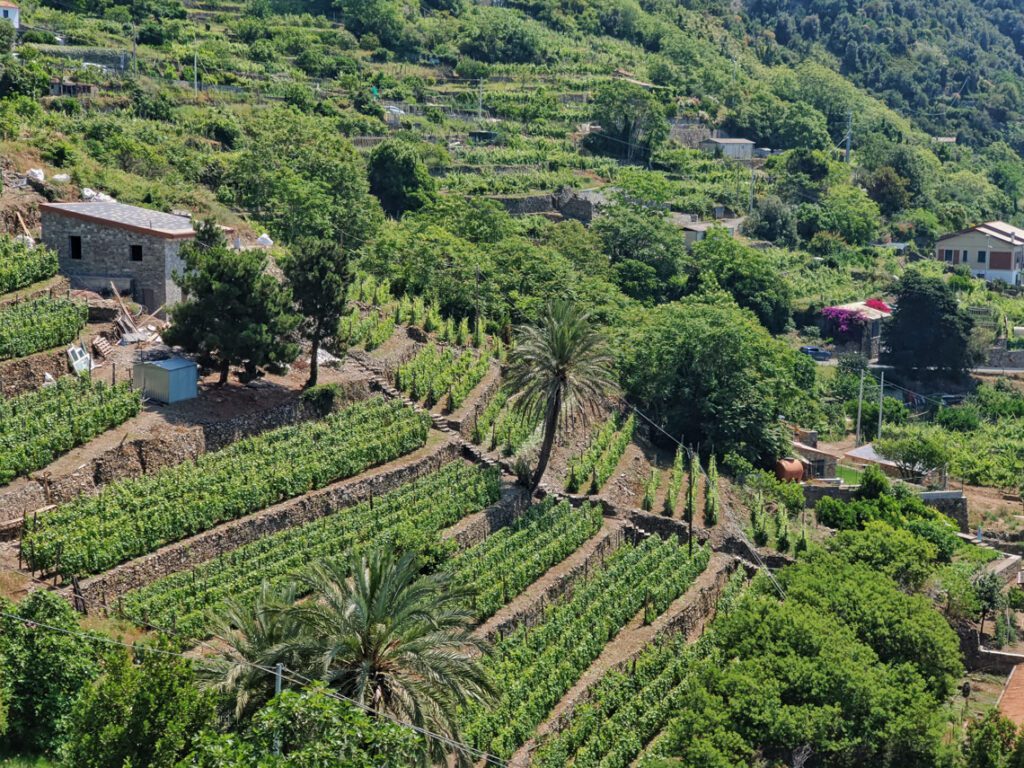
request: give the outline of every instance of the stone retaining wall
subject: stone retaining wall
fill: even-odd
[[[464,405],[448,417],[448,424],[451,429],[460,434],[465,440],[471,440],[479,413],[484,410],[501,385],[500,368],[496,362],[492,362],[491,369],[482,383],[479,390],[472,394],[469,402]]]
[[[0,540],[16,537],[20,531],[20,518],[48,505],[66,503],[81,495],[95,493],[108,483],[155,472],[163,468],[197,458],[204,453],[221,449],[238,440],[273,429],[321,417],[317,410],[307,405],[296,396],[270,408],[244,414],[234,418],[186,427],[169,424],[153,436],[125,441],[95,457],[69,473],[45,479],[40,472],[33,475],[33,479],[20,482],[5,491],[0,488]],[[364,386],[345,393],[343,403],[369,395],[369,390]]]
[[[63,348],[55,352],[44,352],[0,363],[0,396],[11,398],[37,389],[42,386],[47,372],[55,378],[67,373],[69,369],[67,358]]]
[[[579,578],[586,578],[590,571],[598,569],[606,557],[616,550],[631,538],[631,533],[623,527],[605,532],[598,544],[586,559],[565,574],[548,588],[534,603],[490,630],[483,636],[487,642],[492,643],[510,633],[521,626],[533,626],[543,618],[545,607],[556,600],[571,597],[573,587]]]
[[[495,504],[483,512],[473,515],[448,529],[444,532],[443,538],[454,540],[460,549],[466,549],[482,542],[494,532],[509,525],[519,518],[531,505],[526,489],[514,484],[504,484],[502,490],[502,498]],[[464,457],[468,453],[463,451]]]
[[[126,592],[144,586],[170,574],[190,568],[263,537],[315,520],[372,497],[379,496],[427,474],[458,458],[459,446],[449,440],[412,460],[398,460],[363,475],[343,481],[306,495],[274,506],[244,518],[228,522],[189,539],[166,546],[156,552],[121,565],[105,573],[80,582],[80,588],[87,605],[109,605]],[[69,589],[64,594],[70,599]]]

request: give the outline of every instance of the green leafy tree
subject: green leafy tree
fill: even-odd
[[[286,243],[304,235],[342,243],[351,249],[359,248],[372,239],[381,225],[382,213],[374,198],[369,195],[365,162],[348,140],[341,136],[334,121],[302,114],[294,109],[281,107],[263,110],[248,125],[242,147],[230,164],[224,178],[223,194],[233,195],[235,203],[269,226],[271,233]]]
[[[996,573],[984,572],[975,579],[974,586],[980,607],[979,634],[984,634],[985,620],[990,613],[996,611],[1002,603],[1002,590],[1004,583]]]
[[[1018,764],[1010,761],[1020,738],[1014,723],[1002,715],[997,708],[991,707],[981,717],[970,720],[967,725],[965,737],[962,747],[965,768],[1009,768]]]
[[[323,683],[315,683],[300,691],[285,691],[257,712],[250,726],[240,734],[222,734],[211,731],[204,732],[195,751],[179,764],[179,768],[323,768],[330,766],[361,768],[368,766],[410,766],[420,764],[423,747],[415,732],[380,718],[375,718],[349,703],[334,697]]]
[[[208,221],[199,226],[195,242],[186,244],[180,251],[186,270],[175,278],[187,299],[171,308],[171,327],[163,334],[167,343],[184,347],[220,369],[220,384],[226,383],[231,365],[245,364],[247,376],[255,376],[257,368],[270,364],[290,363],[295,357],[299,348],[288,339],[299,323],[299,317],[291,312],[291,293],[267,272],[268,257],[260,250],[233,250],[213,223]]]
[[[784,246],[796,246],[798,239],[795,214],[790,206],[776,196],[769,196],[758,200],[755,208],[743,223],[743,231],[751,237],[764,240]]]
[[[687,297],[681,301],[624,315],[617,342],[623,384],[630,401],[650,415],[670,434],[684,436],[687,442],[712,445],[723,454],[734,452],[752,462],[773,461],[787,452],[787,437],[778,421],[781,414],[805,423],[814,418],[810,397],[815,375],[813,362],[773,338],[749,311],[740,309],[725,295]]]
[[[685,240],[678,228],[671,224],[663,212],[623,200],[605,209],[602,216],[595,221],[592,230],[600,240],[605,253],[614,267],[616,280],[621,290],[636,300],[649,304],[658,303],[678,297],[680,290],[679,274],[685,249]]]
[[[107,655],[101,675],[81,692],[71,715],[67,739],[62,748],[63,765],[73,768],[121,768],[126,765],[147,766],[151,768],[172,768],[182,756],[190,751],[199,732],[209,724],[214,714],[213,702],[198,689],[189,663],[173,654],[181,650],[167,641],[153,646],[140,646],[136,652],[120,648]]]
[[[537,326],[521,326],[517,332],[516,343],[510,354],[508,383],[511,390],[519,394],[517,406],[527,418],[543,420],[543,438],[536,469],[531,482],[531,490],[535,491],[540,484],[548,464],[556,435],[572,412],[584,418],[597,410],[605,399],[616,390],[612,356],[606,341],[593,322],[589,313],[566,301],[556,301],[547,306]]]
[[[0,641],[0,678],[6,688],[7,733],[0,733],[0,752],[53,753],[63,740],[77,695],[98,673],[97,648],[93,642],[74,633],[79,633],[78,616],[64,598],[52,592],[43,590],[34,592],[16,605],[0,597]]]
[[[768,330],[774,333],[781,333],[789,323],[791,316],[791,297],[789,287],[773,263],[758,251],[740,244],[723,230],[711,230],[705,239],[694,245],[692,252],[692,267],[699,275],[705,271],[713,275],[718,285],[732,295],[738,305],[751,310]]]
[[[872,521],[865,524],[863,530],[841,530],[827,543],[829,549],[850,562],[862,562],[893,579],[904,589],[914,591],[921,589],[927,579],[935,569],[938,559],[938,550],[932,543],[904,528],[897,528],[883,521]]]
[[[399,219],[406,211],[419,209],[434,198],[436,191],[436,185],[415,145],[407,141],[395,139],[389,139],[373,148],[369,156],[368,173],[370,193],[377,197],[385,213]]]
[[[908,480],[915,480],[946,466],[951,454],[947,438],[943,430],[925,425],[914,425],[895,429],[891,435],[875,441],[874,445],[877,452],[884,457],[890,459],[896,463],[901,475]]]
[[[930,370],[956,377],[962,376],[972,363],[969,347],[973,325],[971,318],[959,307],[954,291],[939,278],[929,277],[911,269],[900,280],[896,288],[895,308],[890,319],[883,327],[883,344],[882,361],[904,372]]]
[[[592,107],[592,118],[601,126],[601,130],[588,136],[589,141],[607,153],[629,159],[647,159],[668,135],[669,128],[664,108],[651,91],[641,86],[622,80],[616,80],[600,85],[596,90]]]
[[[890,216],[908,207],[911,201],[907,181],[898,175],[896,171],[889,166],[883,166],[874,172],[867,181],[867,193],[878,205],[882,214]]]
[[[306,386],[311,387],[317,385],[319,368],[318,354],[323,344],[336,336],[339,323],[347,310],[346,291],[350,280],[348,258],[348,253],[342,244],[314,238],[300,238],[280,262],[281,266],[303,319],[299,329],[310,342],[310,371]]]

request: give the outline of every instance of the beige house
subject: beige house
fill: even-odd
[[[1020,285],[1024,274],[1024,230],[999,221],[994,221],[978,225],[969,229],[946,235],[936,242],[935,258],[951,265],[965,264],[973,275],[988,281],[1001,280],[1011,285]]]

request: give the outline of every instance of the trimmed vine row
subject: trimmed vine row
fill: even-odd
[[[73,340],[87,323],[88,310],[85,304],[60,299],[40,298],[34,300],[13,304],[0,308],[0,360],[21,357],[66,344]]]
[[[436,564],[448,550],[439,537],[440,531],[465,516],[495,503],[500,495],[499,472],[456,461],[429,475],[373,500],[368,500],[297,527],[268,536],[217,557],[189,571],[178,572],[125,595],[121,605],[122,614],[134,621],[174,627],[192,637],[203,636],[206,607],[218,605],[229,597],[245,601],[256,593],[263,581],[278,583],[290,580],[312,561],[340,559],[375,546],[387,546],[402,551],[418,551],[425,566]]]
[[[579,492],[588,482],[590,494],[597,494],[612,474],[632,438],[635,426],[635,417],[631,414],[619,430],[619,417],[613,416],[606,421],[583,454],[570,462],[566,487],[569,492]]]
[[[107,486],[99,495],[79,498],[27,524],[21,547],[29,566],[35,570],[54,571],[66,577],[96,573],[227,521],[351,476],[421,447],[427,439],[429,417],[378,397],[356,404],[320,421],[276,429],[150,476],[127,480]]]
[[[140,395],[126,382],[112,387],[77,376],[66,376],[59,379],[55,384],[9,400],[0,399],[0,485],[5,484],[17,477],[45,467],[61,454],[122,423],[139,412],[141,405]]]
[[[601,528],[602,517],[601,508],[587,504],[576,510],[566,501],[555,504],[554,499],[548,499],[529,510],[512,525],[499,530],[477,545],[459,554],[443,566],[455,582],[475,591],[473,610],[479,620],[484,621],[525,589],[550,568],[563,560]]]

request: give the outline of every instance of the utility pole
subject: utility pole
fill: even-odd
[[[753,212],[754,207],[755,187],[755,173],[753,163],[751,160],[751,173],[749,193],[748,214]]]
[[[861,446],[861,428],[862,412],[864,388],[864,380],[865,374],[862,369],[860,376],[857,414],[856,433],[856,445]]]
[[[279,662],[275,665],[275,696],[280,696],[282,689],[282,681],[283,663]],[[273,748],[274,755],[280,755],[281,743],[279,732],[275,729]]]
[[[878,421],[876,435],[876,439],[881,438],[883,419],[884,386],[884,369],[880,373],[879,398],[878,409],[879,407],[878,416]]]
[[[851,107],[848,113],[848,125],[845,142],[845,161],[848,165],[851,160],[852,129],[853,121],[853,111]]]

